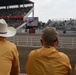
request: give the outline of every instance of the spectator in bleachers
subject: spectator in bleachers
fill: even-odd
[[[71,69],[72,69],[71,66],[70,61],[67,55],[63,53],[58,51],[57,49],[56,51],[56,46],[58,45],[59,41],[59,35],[55,28],[53,27],[49,27],[44,29],[43,29],[41,37],[41,40],[42,48],[36,49],[37,50],[32,50],[29,55],[28,58],[26,66],[26,69],[27,75],[70,75]]]
[[[0,19],[0,75],[19,75],[20,71],[19,57],[17,56],[19,55],[15,44],[6,40],[5,38],[7,37],[11,37],[15,35],[16,33],[16,29],[12,27],[8,27],[8,26],[5,20],[4,19]]]

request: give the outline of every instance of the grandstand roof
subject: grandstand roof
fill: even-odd
[[[0,0],[0,6],[4,6],[15,5],[26,4],[28,4],[35,3],[29,0]]]

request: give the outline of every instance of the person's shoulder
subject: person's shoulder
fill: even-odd
[[[70,63],[70,59],[68,55],[62,52],[59,52],[61,56],[61,60],[68,65],[71,70],[72,68]]]
[[[13,42],[7,41],[7,43],[6,43],[9,48],[10,46],[10,50],[14,51],[17,50],[17,47]]]
[[[37,54],[39,50],[40,49],[35,49],[31,51],[30,50],[29,56],[33,56],[37,55]]]
[[[59,52],[60,56],[61,54],[62,59],[63,59],[67,61],[68,60],[69,62],[69,58],[68,55],[62,52]]]
[[[63,57],[69,58],[68,57],[65,53],[61,52],[58,53]]]
[[[16,46],[13,42],[7,41],[7,44],[14,46]]]

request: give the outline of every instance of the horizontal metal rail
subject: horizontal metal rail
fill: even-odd
[[[33,36],[29,35],[31,36],[15,36],[11,38],[5,38],[8,40],[14,43],[18,46],[25,46],[28,47],[26,46],[31,47],[41,47],[40,38],[40,36]],[[59,45],[56,47],[63,48],[76,48],[76,37],[60,37],[59,40]]]

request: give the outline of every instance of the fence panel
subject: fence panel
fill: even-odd
[[[15,36],[11,38],[5,38],[8,40],[14,43],[18,46],[25,46],[28,47],[26,46],[33,47],[41,47],[40,38],[40,36],[33,36],[29,35],[31,36]],[[59,38],[59,43],[58,47],[61,48],[76,48],[76,37],[70,37],[72,36],[68,37],[63,36]]]

